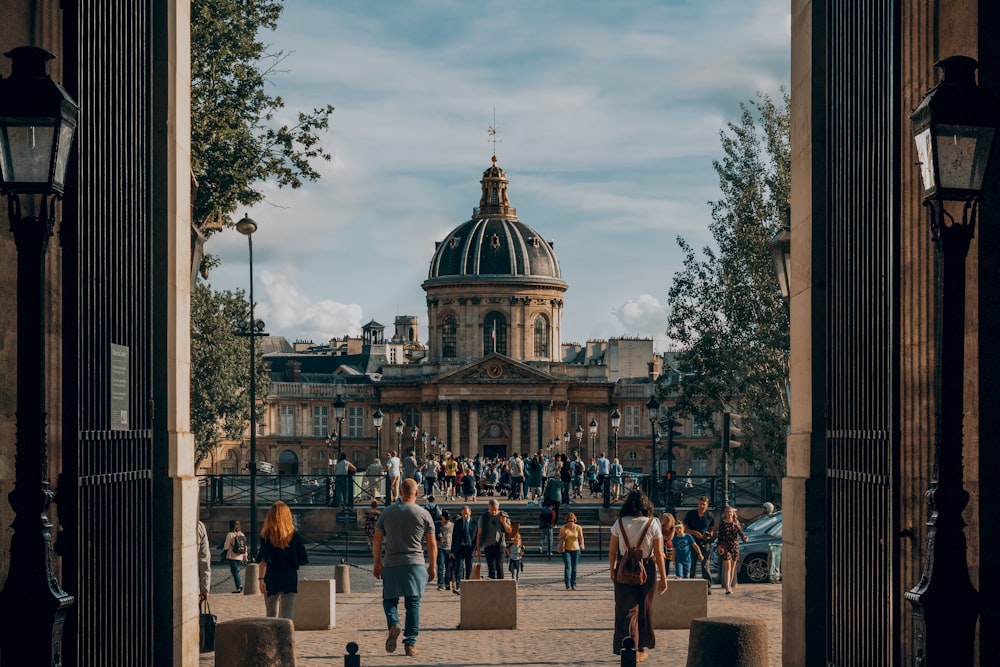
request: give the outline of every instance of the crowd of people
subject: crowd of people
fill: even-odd
[[[559,509],[582,497],[585,487],[592,496],[601,494],[605,477],[622,499],[618,519],[612,524],[608,554],[614,597],[613,653],[620,654],[625,637],[633,638],[637,661],[645,661],[656,643],[652,622],[653,596],[667,590],[671,563],[676,578],[692,578],[699,575],[712,584],[711,555],[715,550],[722,568],[721,581],[727,595],[733,594],[740,541],[747,540],[734,507],[724,508],[718,527],[705,496],[679,521],[669,512],[656,518],[652,503],[640,489],[624,489],[620,464],[601,455],[585,466],[579,456],[486,458],[429,457],[419,465],[412,452],[402,460],[390,451],[386,469],[391,500],[383,509],[374,498],[364,516],[364,527],[374,562],[373,574],[383,581],[383,603],[388,631],[386,651],[395,652],[400,636],[407,655],[417,655],[420,601],[428,583],[461,596],[462,581],[479,578],[519,580],[525,564],[525,547],[518,525],[500,507],[500,496],[529,499],[538,503],[539,552],[562,555],[565,590],[577,590],[579,558],[586,547],[585,532],[573,511],[566,511],[560,527]],[[293,619],[299,567],[309,562],[287,504],[277,501],[264,520],[256,561],[267,615]],[[233,521],[224,543],[224,555],[232,573],[236,593],[243,591],[242,570],[250,555],[239,521]],[[436,493],[449,500],[472,502],[485,495],[486,507],[474,514],[470,504],[464,504],[454,516],[436,503]],[[201,600],[208,598],[204,572],[200,581]],[[406,619],[401,626],[398,605],[403,598]],[[199,521],[199,548],[208,542]],[[349,504],[353,500],[341,495],[337,499]],[[622,574],[632,562],[631,574]],[[487,571],[478,571],[484,561]]]

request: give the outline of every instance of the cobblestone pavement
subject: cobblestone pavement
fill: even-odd
[[[440,667],[479,667],[485,665],[516,665],[524,667],[548,667],[554,665],[620,665],[620,659],[612,653],[613,592],[605,560],[581,559],[577,591],[567,591],[563,586],[561,561],[529,556],[519,585],[517,630],[458,630],[460,598],[447,591],[440,592],[431,584],[422,598],[421,629],[417,644],[420,655],[407,658],[401,645],[393,655],[385,652],[386,625],[381,605],[380,584],[371,576],[371,560],[351,567],[351,593],[337,596],[335,630],[296,632],[296,654],[299,667],[335,666],[343,664],[346,643],[353,641],[360,645],[361,665],[368,667],[411,665],[436,665]],[[771,666],[781,666],[781,584],[743,584],[729,597],[715,586],[709,600],[709,616],[745,616],[766,620],[769,630],[769,655]],[[232,583],[227,566],[213,567],[212,611],[223,621],[264,615],[263,597],[231,594]],[[686,664],[688,630],[656,630],[657,644],[645,665],[682,666]],[[334,566],[305,566],[299,576],[303,579],[333,579]],[[201,667],[214,666],[214,654],[206,653],[201,656]]]

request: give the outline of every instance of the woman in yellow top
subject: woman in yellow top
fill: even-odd
[[[455,484],[458,468],[458,464],[454,457],[449,454],[445,464],[445,496],[446,500],[455,499],[456,493],[455,488]]]
[[[571,511],[566,517],[566,524],[559,530],[558,538],[564,560],[564,582],[567,590],[576,590],[578,564],[581,551],[585,548],[584,536],[582,527],[577,524],[577,516]]]

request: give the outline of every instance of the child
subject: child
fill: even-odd
[[[523,569],[523,557],[525,552],[522,543],[520,534],[516,533],[511,539],[511,543],[507,546],[506,551],[509,558],[509,570],[513,579],[519,581],[519,574]]]
[[[674,530],[673,546],[675,573],[678,578],[691,578],[693,573],[692,564],[692,549],[697,555],[698,559],[703,561],[706,557],[698,546],[693,536],[686,534],[684,523],[677,523]]]

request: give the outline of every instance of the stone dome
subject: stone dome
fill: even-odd
[[[519,221],[507,195],[508,180],[505,173],[496,163],[497,159],[494,154],[492,166],[483,172],[481,204],[474,209],[472,218],[453,229],[443,241],[437,242],[425,286],[471,280],[546,282],[565,287],[552,244],[530,227]]]

